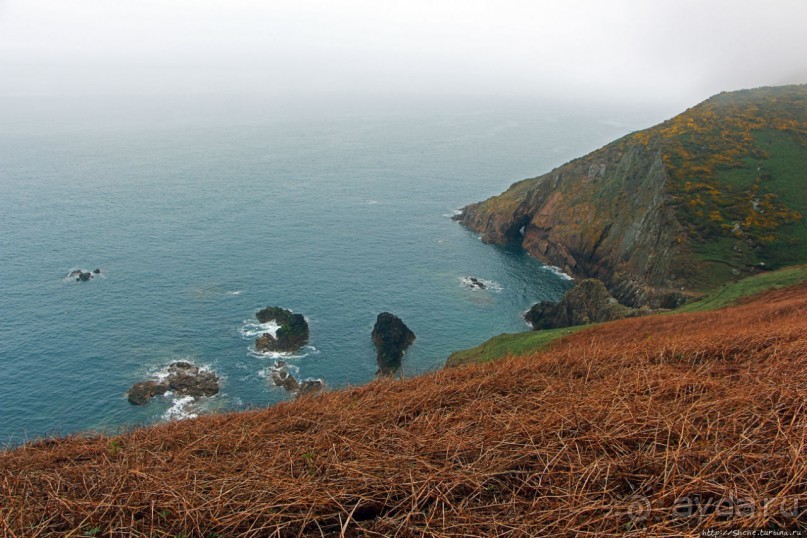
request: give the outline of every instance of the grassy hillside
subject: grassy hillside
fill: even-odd
[[[139,430],[116,437],[95,436],[48,440],[0,453],[0,533],[4,536],[151,536],[155,537],[288,536],[675,536],[696,534],[702,529],[771,528],[807,528],[804,512],[793,511],[794,503],[807,504],[807,353],[807,284],[757,295],[753,300],[721,310],[630,319],[599,325],[561,339],[548,351],[491,363],[447,370],[404,381],[386,380],[245,413],[216,415]]]
[[[588,325],[560,329],[533,331],[509,334],[502,334],[492,338],[478,346],[452,353],[447,360],[446,366],[451,367],[468,364],[488,362],[506,357],[541,351],[564,336],[592,327]],[[746,278],[737,282],[731,282],[714,289],[699,300],[677,308],[673,313],[698,312],[713,310],[731,305],[760,293],[801,283],[807,281],[807,266],[795,266]]]
[[[701,272],[692,280],[700,287],[707,288],[735,278],[741,268],[762,263],[771,268],[807,262],[807,149],[807,86],[788,86],[777,88],[764,88],[720,94],[655,127],[635,134],[626,141],[661,148],[670,179],[667,189],[679,220],[684,229],[679,240],[690,245]]]

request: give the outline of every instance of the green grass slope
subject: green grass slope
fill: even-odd
[[[706,290],[739,277],[745,269],[760,266],[775,268],[807,262],[807,142],[807,86],[801,85],[738,91],[720,94],[655,127],[632,135],[628,141],[660,148],[669,178],[667,189],[670,203],[684,231],[677,240],[689,247],[691,258],[682,260],[696,268],[689,281],[697,289]]]

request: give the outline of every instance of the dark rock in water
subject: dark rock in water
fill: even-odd
[[[256,339],[255,343],[255,347],[257,351],[270,351],[274,350],[277,340],[269,333],[264,333]]]
[[[92,277],[92,273],[88,272],[79,272],[78,277],[75,279],[78,281],[87,281],[91,279]]]
[[[286,363],[283,361],[277,361],[271,377],[274,384],[281,387],[290,392],[295,393],[296,397],[307,395],[311,395],[319,393],[324,389],[324,383],[320,380],[316,379],[312,380],[307,380],[300,382],[286,370]]]
[[[169,388],[179,394],[191,396],[195,398],[210,396],[217,394],[219,390],[218,377],[213,372],[202,370],[198,367],[186,362],[177,362],[169,365],[169,373],[167,380]]]
[[[274,306],[270,306],[255,313],[259,323],[266,323],[273,321],[279,325],[284,325],[293,314],[290,310]]]
[[[130,403],[134,405],[144,405],[148,403],[153,396],[161,395],[168,391],[168,385],[164,383],[159,383],[155,381],[147,381],[134,384],[129,390],[127,394],[127,398]]]
[[[387,312],[379,314],[372,332],[372,339],[377,351],[377,361],[380,373],[385,375],[393,373],[400,368],[404,352],[416,338],[414,334],[399,317]]]
[[[80,270],[74,270],[69,273],[68,277],[73,278],[73,277],[77,277],[83,272]]]
[[[180,361],[169,365],[167,378],[163,381],[147,381],[134,384],[127,393],[127,400],[134,405],[145,405],[153,396],[162,395],[170,390],[182,395],[197,398],[215,395],[219,392],[218,377],[212,372],[204,370],[188,362]]]
[[[283,387],[286,390],[292,392],[297,392],[300,388],[298,381],[284,369],[280,369],[272,372],[272,379],[275,385]]]
[[[322,392],[324,388],[324,383],[320,380],[316,379],[314,380],[306,380],[301,383],[299,387],[298,396],[304,396],[317,394]]]
[[[558,303],[542,301],[534,305],[525,315],[525,319],[537,330],[559,328],[585,324],[602,322],[641,315],[651,311],[647,309],[639,310],[622,305],[609,293],[602,282],[596,279],[585,279],[568,291]]]
[[[269,333],[265,333],[256,339],[255,348],[259,351],[293,352],[298,350],[308,342],[310,334],[309,326],[303,315],[293,313],[289,310],[278,307],[269,307],[256,313],[257,320],[262,324],[272,321],[279,325],[275,338]]]
[[[101,272],[100,268],[96,268],[92,271],[94,275],[95,273],[96,275],[101,273]]]
[[[484,283],[477,278],[475,277],[469,277],[469,279],[471,287],[474,287],[480,289],[485,289],[486,287]]]

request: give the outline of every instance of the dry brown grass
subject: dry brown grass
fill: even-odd
[[[117,437],[72,438],[40,442],[0,454],[0,530],[4,536],[356,536],[613,536],[685,536],[706,528],[767,527],[805,527],[807,467],[805,405],[807,401],[807,285],[770,293],[747,304],[721,311],[623,320],[566,338],[547,353],[445,371],[404,381],[385,381],[250,412],[216,415],[143,429]],[[756,504],[732,515],[706,507],[707,502],[727,497]],[[700,510],[690,517],[680,517],[681,498],[701,496]],[[793,502],[801,502],[801,512],[793,514]]]

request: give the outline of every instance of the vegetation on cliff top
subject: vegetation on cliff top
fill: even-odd
[[[667,188],[671,202],[684,229],[679,241],[689,241],[699,260],[723,262],[721,267],[711,266],[700,282],[707,287],[729,279],[732,266],[763,263],[772,268],[807,261],[807,227],[803,218],[807,213],[807,86],[788,86],[722,93],[657,126],[627,137],[625,143],[638,142],[649,148],[661,148],[670,180]]]
[[[634,318],[603,324],[564,338],[546,352],[480,365],[450,369],[403,381],[384,379],[360,388],[334,392],[251,412],[215,415],[142,429],[116,437],[100,436],[47,440],[0,453],[0,532],[9,536],[322,536],[410,536],[689,535],[704,529],[805,527],[803,508],[807,478],[807,396],[803,390],[807,380],[807,287],[802,285],[757,296],[753,301],[719,311]],[[722,500],[727,511],[711,509]]]

